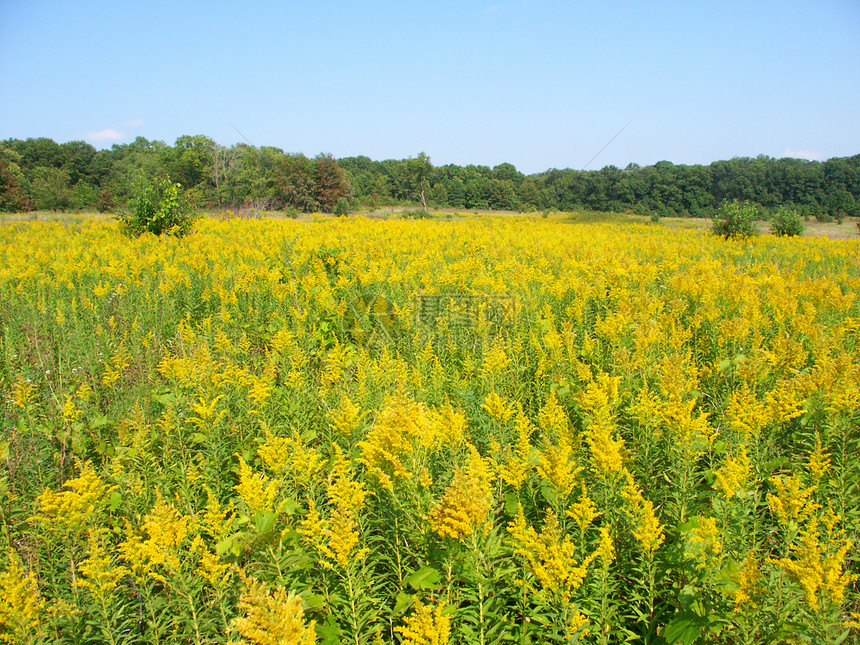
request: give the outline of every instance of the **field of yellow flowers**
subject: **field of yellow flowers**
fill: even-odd
[[[455,221],[355,219],[201,219],[187,238],[125,237],[111,220],[0,224],[0,642],[23,643],[587,643],[860,643],[860,243],[760,236],[742,243],[651,224],[569,224],[538,218],[463,217]]]

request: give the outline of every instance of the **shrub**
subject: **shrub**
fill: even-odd
[[[714,218],[712,229],[714,234],[728,238],[736,238],[743,239],[755,235],[756,231],[753,223],[757,214],[756,206],[747,202],[742,203],[736,200],[722,202]]]
[[[789,209],[785,207],[781,207],[772,215],[771,226],[772,232],[778,236],[799,236],[803,234],[805,227],[801,215],[795,210]]]
[[[337,200],[333,210],[333,214],[339,217],[341,216],[345,216],[349,214],[349,203],[346,197],[342,197]]]
[[[156,180],[145,187],[131,200],[128,209],[119,214],[129,235],[138,236],[145,232],[149,232],[155,235],[170,234],[178,237],[186,234],[190,229],[196,215],[189,200],[179,193],[180,184],[165,180]]]

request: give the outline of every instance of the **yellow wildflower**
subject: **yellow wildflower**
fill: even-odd
[[[342,567],[347,567],[351,560],[355,561],[363,559],[369,549],[354,550],[360,541],[358,521],[358,512],[362,507],[367,494],[362,483],[352,479],[352,463],[335,444],[335,460],[329,479],[327,494],[333,508],[328,519],[324,519],[320,514],[313,499],[308,500],[308,513],[300,524],[299,533],[305,537],[305,542],[317,550],[326,558],[321,562],[328,567],[332,567],[330,559]]]
[[[192,410],[198,415],[194,417],[189,417],[189,421],[193,423],[202,431],[209,427],[214,426],[223,416],[227,414],[227,410],[223,409],[216,415],[217,406],[223,395],[219,395],[211,398],[207,401],[204,397],[198,397],[198,402],[192,405]]]
[[[567,621],[567,637],[571,643],[576,641],[572,640],[577,637],[582,638],[588,631],[588,626],[589,622],[587,617],[583,613],[576,609],[569,617]]]
[[[561,499],[566,499],[576,484],[576,477],[584,469],[576,466],[573,457],[573,450],[566,433],[559,436],[558,445],[547,443],[541,451],[539,457],[540,462],[537,466],[537,472]]]
[[[664,537],[664,526],[660,524],[653,509],[653,505],[651,501],[645,500],[638,517],[636,528],[632,531],[633,535],[637,540],[644,553],[649,556],[662,544]]]
[[[68,423],[77,419],[82,413],[75,405],[73,397],[71,395],[67,395],[64,405],[61,412],[64,421]]]
[[[304,624],[304,614],[299,596],[289,593],[282,587],[278,586],[271,590],[264,583],[241,575],[245,588],[239,597],[238,608],[242,615],[233,619],[230,626],[244,638],[256,645],[312,645],[316,640],[314,628],[315,621]]]
[[[25,412],[34,401],[36,388],[30,379],[25,378],[19,374],[16,378],[12,388],[12,403]]]
[[[141,526],[143,537],[129,530],[126,540],[120,543],[118,548],[133,575],[141,581],[146,575],[163,582],[163,576],[155,570],[156,566],[176,570],[179,566],[179,547],[188,535],[192,517],[182,515],[172,503],[166,502],[159,494],[152,510],[144,518]]]
[[[530,440],[534,427],[530,421],[520,408],[517,412],[515,423],[515,428],[517,432],[517,442],[514,450],[510,451],[507,458],[503,464],[499,464],[498,468],[500,478],[506,483],[516,489],[520,489],[533,465],[532,458],[533,449]]]
[[[99,478],[90,462],[86,462],[78,477],[69,480],[63,485],[67,490],[55,493],[48,488],[36,499],[39,511],[33,519],[49,529],[59,527],[68,530],[77,530],[88,523],[96,515],[97,505],[101,505],[116,487],[107,485]]]
[[[222,508],[219,502],[211,490],[207,486],[206,490],[207,496],[207,501],[206,506],[200,518],[200,528],[207,532],[213,539],[219,540],[225,536],[231,525],[232,514],[230,510],[226,508]]]
[[[716,518],[701,517],[697,526],[690,530],[684,555],[695,560],[697,569],[702,570],[709,568],[713,568],[722,549],[719,530]]]
[[[506,423],[509,418],[514,414],[514,408],[512,404],[494,390],[486,397],[484,402],[481,406],[487,413],[491,417],[502,423]]]
[[[559,403],[555,391],[551,390],[545,403],[538,414],[538,421],[542,429],[550,436],[554,436],[567,437],[569,426],[569,421],[566,413]]]
[[[604,525],[600,527],[600,540],[596,551],[596,555],[601,561],[604,568],[608,566],[615,558],[615,551],[613,542],[609,527]]]
[[[564,602],[568,601],[572,592],[578,589],[585,577],[589,565],[597,554],[592,554],[580,564],[575,557],[576,547],[570,537],[564,534],[555,512],[551,509],[547,511],[543,528],[539,534],[526,520],[520,505],[517,517],[507,526],[515,553],[525,558],[530,571],[540,585],[540,593],[547,594]]]
[[[361,408],[351,401],[349,397],[344,394],[340,399],[337,407],[327,413],[327,417],[334,428],[343,436],[350,436],[357,427],[361,419],[365,415],[361,412]]]
[[[819,539],[818,522],[817,517],[812,517],[807,526],[799,535],[800,543],[791,547],[797,558],[782,558],[771,561],[785,571],[804,588],[806,602],[809,607],[816,610],[821,609],[819,595],[820,591],[835,604],[839,604],[843,601],[845,587],[858,577],[845,571],[845,557],[853,545],[850,541],[842,539],[832,540],[838,545],[835,551],[829,553],[828,545],[822,545]]]
[[[90,530],[88,540],[89,544],[88,555],[79,568],[82,577],[77,580],[77,587],[89,589],[95,598],[103,605],[107,604],[112,597],[114,591],[120,580],[130,573],[126,567],[116,564],[105,545],[105,538],[110,532],[104,528]]]
[[[298,531],[303,537],[303,542],[314,548],[328,558],[333,559],[336,557],[329,547],[327,538],[330,531],[330,523],[322,517],[317,508],[315,501],[312,498],[308,500],[308,512],[300,523]],[[329,563],[322,561],[325,565],[331,567]]]
[[[686,401],[672,400],[664,404],[661,414],[667,428],[674,436],[672,446],[688,459],[694,458],[704,453],[715,437],[715,430],[709,425],[707,413],[702,412],[696,415],[694,409],[697,403],[695,397]]]
[[[767,493],[767,500],[771,510],[777,517],[782,524],[786,526],[793,522],[802,522],[813,512],[821,507],[810,500],[813,489],[804,487],[800,479],[793,476],[778,476],[770,479],[771,484],[776,488],[777,494]]]
[[[232,582],[233,570],[229,564],[222,563],[218,555],[214,552],[202,546],[202,541],[199,550],[200,559],[197,570],[198,574],[204,580],[212,587],[219,591],[224,589]]]
[[[738,587],[734,595],[735,605],[735,612],[739,611],[741,606],[747,604],[754,605],[757,597],[761,592],[762,588],[759,581],[763,578],[759,566],[759,561],[754,551],[749,551],[745,557],[743,565],[739,570],[737,574],[737,581]]]
[[[807,465],[807,470],[815,482],[819,482],[825,475],[829,469],[831,463],[829,454],[823,447],[820,435],[816,431],[815,440],[815,445],[814,449],[808,458]]]
[[[736,455],[726,457],[722,465],[715,473],[716,480],[714,484],[714,488],[722,492],[727,500],[730,500],[738,491],[743,489],[751,473],[751,466],[747,452],[746,445],[742,444],[739,448]]]
[[[482,458],[474,446],[469,445],[469,458],[465,467],[456,469],[453,479],[444,492],[440,501],[435,504],[429,515],[429,521],[434,531],[441,536],[459,539],[464,536],[472,535],[475,530],[485,525],[491,505],[491,486],[493,481],[489,461]]]
[[[449,641],[451,633],[449,616],[445,614],[446,607],[444,603],[435,606],[431,605],[425,605],[416,599],[413,611],[404,618],[404,625],[394,629],[402,635],[401,645],[444,645]]]
[[[727,410],[729,421],[729,427],[740,434],[743,438],[747,439],[759,433],[761,429],[769,423],[773,417],[773,407],[766,402],[759,400],[749,385],[741,389],[733,391],[730,395]]]
[[[569,517],[573,518],[583,535],[585,530],[600,514],[597,510],[595,503],[588,496],[585,484],[582,484],[582,493],[577,501],[565,512]]]
[[[17,555],[10,549],[8,553],[8,565],[0,575],[0,643],[16,643],[25,642],[29,637],[39,631],[40,622],[39,615],[45,604],[40,594],[38,582],[33,574],[25,574]]]
[[[625,478],[625,483],[620,492],[621,497],[628,504],[624,509],[629,515],[636,515],[644,504],[645,500],[641,491],[635,481],[631,472],[625,467],[622,472]]]
[[[267,428],[266,433],[266,441],[258,448],[258,453],[264,464],[272,470],[278,477],[290,476],[296,489],[306,489],[318,481],[322,467],[322,457],[318,451],[304,442],[298,432],[294,430],[290,438],[275,436]]]
[[[338,445],[333,445],[334,461],[329,477],[328,494],[330,500],[336,506],[350,512],[357,512],[362,508],[364,500],[367,494],[362,483],[352,479],[353,471],[352,462],[343,453]]]
[[[433,411],[431,415],[431,420],[435,429],[435,433],[439,436],[443,444],[453,447],[460,446],[466,438],[467,422],[465,414],[461,411],[455,409],[449,403]]]
[[[262,474],[256,474],[240,455],[239,458],[240,482],[234,488],[251,513],[274,511],[274,500],[277,493],[277,481],[271,480]]]
[[[587,429],[586,433],[591,453],[593,469],[604,477],[621,471],[623,467],[625,448],[623,438],[613,436],[613,425],[608,416],[601,414],[601,416],[593,418]]]
[[[510,359],[506,354],[502,343],[497,339],[488,352],[484,354],[481,370],[482,375],[486,378],[491,379],[500,375],[507,369],[510,364]]]
[[[368,469],[369,474],[383,487],[393,490],[395,480],[412,478],[412,473],[403,461],[418,447],[429,448],[437,444],[440,438],[435,431],[437,426],[432,421],[430,412],[425,404],[413,401],[402,392],[398,392],[378,414],[365,440],[358,443],[362,454],[361,461]]]

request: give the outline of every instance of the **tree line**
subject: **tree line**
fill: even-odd
[[[59,144],[48,138],[8,139],[0,142],[0,211],[97,209],[110,212],[122,207],[149,182],[166,178],[181,185],[187,199],[204,208],[252,208],[302,212],[342,210],[408,204],[440,208],[536,211],[561,210],[631,211],[654,216],[711,216],[723,201],[738,200],[758,205],[765,212],[785,206],[822,220],[860,214],[860,155],[817,161],[763,156],[716,161],[708,165],[684,165],[663,161],[643,167],[633,163],[622,169],[611,165],[598,170],[551,169],[527,176],[509,162],[495,166],[447,164],[435,167],[423,152],[409,159],[376,161],[364,156],[337,159],[323,153],[312,158],[268,146],[258,147],[242,143],[227,147],[201,135],[179,137],[172,146],[142,137],[101,151],[80,140]]]

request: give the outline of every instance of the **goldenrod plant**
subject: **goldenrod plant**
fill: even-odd
[[[192,236],[125,236],[120,222],[103,219],[5,224],[0,234],[0,643],[382,643],[402,644],[581,643],[860,643],[860,249],[856,241],[759,235],[740,243],[699,231],[630,223],[560,223],[551,217],[470,215],[449,220],[392,218],[198,219]]]

